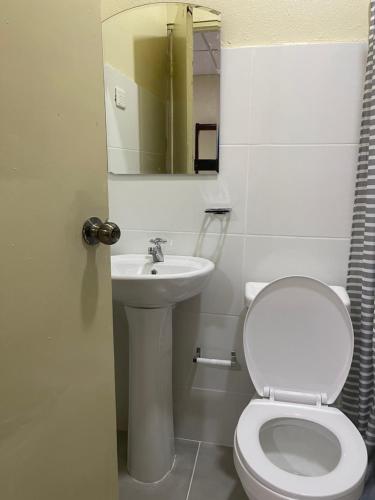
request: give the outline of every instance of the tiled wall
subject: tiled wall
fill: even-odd
[[[244,282],[249,281],[268,281],[287,274],[306,274],[333,284],[345,284],[358,142],[366,46],[357,42],[225,49],[222,53],[221,112],[221,161],[219,177],[136,177],[110,176],[109,183],[111,218],[121,225],[123,239],[114,249],[115,253],[146,251],[150,237],[157,235],[168,238],[167,253],[200,255],[214,260],[217,267],[209,285],[202,295],[177,306],[174,313],[174,349],[175,423],[177,436],[231,445],[236,421],[253,393],[242,350],[242,327],[244,316]],[[191,361],[198,344],[206,356],[227,358],[232,348],[238,352],[241,370],[196,366]],[[230,219],[205,217],[204,208],[220,205],[234,208]],[[116,308],[116,339],[124,344],[124,338],[119,335],[125,321]],[[126,346],[117,350],[118,370],[123,371],[126,363]],[[119,391],[121,407],[119,425],[127,425],[124,410],[124,390]],[[120,377],[118,387],[126,387],[125,377]]]
[[[166,171],[165,139],[166,131],[166,101],[135,82],[124,73],[108,64],[104,64],[106,119],[108,158],[108,171],[115,174],[122,174],[126,173],[135,174],[142,172]],[[116,106],[116,88],[124,92],[125,100],[123,107]]]

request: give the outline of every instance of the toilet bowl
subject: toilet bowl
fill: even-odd
[[[333,289],[321,282],[308,277],[294,276],[280,279],[261,287],[251,298],[248,312],[245,320],[243,338],[246,363],[258,395],[244,410],[239,420],[234,437],[234,460],[236,469],[246,494],[253,500],[299,499],[310,500],[359,500],[362,491],[367,463],[367,453],[363,439],[353,424],[339,409],[330,406],[337,398],[347,377],[352,360],[354,337],[345,292]]]

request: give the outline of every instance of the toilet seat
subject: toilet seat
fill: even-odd
[[[354,426],[344,414],[335,408],[310,406],[301,404],[287,403],[256,399],[247,406],[241,416],[236,430],[235,445],[239,457],[247,472],[268,488],[282,495],[294,498],[314,499],[333,499],[349,493],[359,485],[363,479],[367,463],[367,453],[362,437]],[[271,462],[264,452],[260,442],[259,435],[262,426],[268,422],[281,418],[288,418],[315,423],[334,434],[338,441],[341,451],[339,462],[333,470],[327,474],[310,477],[293,474],[282,469]]]
[[[367,461],[367,451],[361,435],[348,418],[337,409],[327,406],[336,400],[346,380],[352,360],[354,337],[350,316],[344,303],[329,286],[317,280],[301,276],[293,276],[277,280],[264,287],[255,297],[250,306],[245,320],[243,337],[245,357],[249,373],[257,392],[264,399],[254,399],[244,410],[237,425],[234,451],[245,489],[251,497],[262,499],[345,500],[358,500],[363,484]],[[258,494],[253,490],[255,482]]]
[[[354,337],[352,325],[349,314],[343,302],[329,286],[312,278],[300,276],[292,276],[279,279],[267,285],[256,296],[248,310],[244,326],[243,340],[245,357],[250,376],[257,391],[260,396],[293,402],[315,402],[326,404],[332,404],[339,394],[348,375],[353,355]]]

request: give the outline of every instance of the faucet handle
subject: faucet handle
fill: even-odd
[[[160,238],[155,238],[153,239],[149,239],[150,243],[157,245],[167,243],[167,240]]]

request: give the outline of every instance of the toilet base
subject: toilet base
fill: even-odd
[[[297,500],[294,498],[286,496],[271,490],[261,483],[249,473],[242,463],[237,451],[236,438],[235,435],[233,452],[234,464],[238,475],[244,490],[249,499],[250,500]],[[362,482],[353,490],[347,494],[333,497],[322,497],[318,500],[359,500],[363,491],[364,486],[364,482]]]

